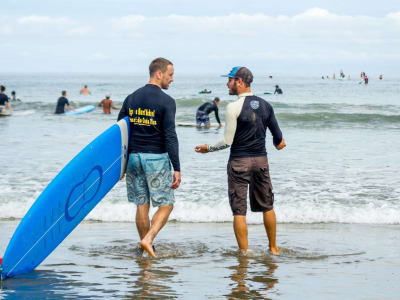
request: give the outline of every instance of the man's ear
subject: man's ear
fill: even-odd
[[[161,70],[157,70],[154,75],[155,75],[156,80],[161,80],[162,74]]]

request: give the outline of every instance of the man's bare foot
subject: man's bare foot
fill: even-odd
[[[144,240],[142,240],[140,244],[141,246],[151,257],[155,258],[157,257],[154,251],[154,248],[153,248],[151,243],[149,243]]]
[[[270,253],[274,255],[279,255],[280,253],[280,251],[278,247],[271,247],[269,250]]]
[[[250,249],[240,249],[239,252],[240,256],[250,256],[254,254],[254,251]]]

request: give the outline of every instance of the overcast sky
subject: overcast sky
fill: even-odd
[[[173,61],[177,73],[221,73],[235,65],[244,65],[255,71],[270,74],[279,73],[312,74],[316,75],[338,73],[341,68],[350,73],[358,73],[363,70],[369,73],[398,74],[400,67],[400,0],[363,1],[341,0],[272,1],[268,0],[248,1],[204,0],[200,1],[160,0],[147,1],[141,0],[66,0],[62,1],[2,0],[0,14],[0,37],[2,42],[0,53],[0,72],[125,72],[140,74],[147,71],[148,64],[153,58],[161,56]]]

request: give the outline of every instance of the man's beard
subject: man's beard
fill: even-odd
[[[161,88],[167,90],[169,87],[169,83],[168,83],[164,81],[162,81],[160,85],[161,85]]]
[[[229,94],[232,95],[238,95],[237,87],[236,82],[235,82],[231,88],[229,90]]]

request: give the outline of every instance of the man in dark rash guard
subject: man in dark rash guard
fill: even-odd
[[[277,150],[283,149],[286,145],[271,105],[261,98],[253,95],[250,88],[253,76],[250,70],[245,67],[234,67],[229,74],[224,76],[229,78],[227,85],[230,95],[238,95],[238,100],[229,104],[226,109],[226,125],[223,139],[215,145],[202,145],[194,147],[196,152],[205,153],[221,150],[231,147],[229,160],[227,168],[228,176],[228,193],[230,205],[234,216],[234,231],[240,251],[246,255],[248,248],[248,234],[246,221],[248,185],[250,187],[250,204],[252,212],[263,212],[264,224],[269,242],[269,251],[273,254],[279,254],[279,250],[276,244],[276,218],[273,208],[274,196],[269,171],[265,141],[267,127],[273,136],[273,143]]]
[[[66,99],[67,93],[66,91],[62,91],[61,96],[57,101],[57,103],[56,107],[55,114],[64,114],[65,112],[65,108],[66,106],[67,110],[72,110],[73,108],[70,104],[67,98]]]
[[[153,240],[166,223],[175,203],[173,190],[179,187],[181,180],[178,141],[175,129],[175,121],[176,105],[174,99],[161,90],[168,89],[169,85],[173,80],[174,68],[171,62],[163,58],[157,58],[151,62],[149,67],[150,77],[149,83],[137,90],[126,98],[118,116],[118,120],[128,116],[130,121],[129,156],[126,174],[128,200],[137,205],[136,216],[136,225],[141,241],[141,246],[151,257],[156,257],[153,245]],[[153,207],[158,207],[150,223],[149,214],[151,200]],[[174,169],[173,176],[171,172],[171,162]]]
[[[0,87],[0,114],[5,115],[12,113],[12,107],[8,97],[5,92],[6,92],[6,87],[2,85]],[[9,111],[7,111],[6,107],[7,105],[7,107]]]
[[[219,123],[219,127],[222,127],[222,125],[219,118],[218,110],[218,106],[220,102],[220,100],[217,96],[213,101],[214,102],[207,102],[201,105],[198,109],[196,113],[196,125],[199,129],[203,123],[205,127],[208,128],[211,126],[209,116],[209,115],[213,110],[215,113],[215,117],[218,123]]]

